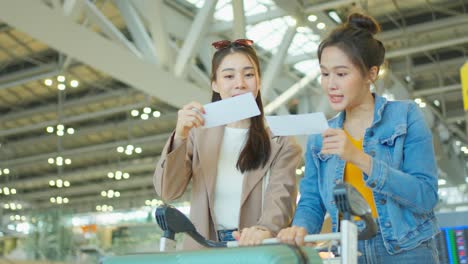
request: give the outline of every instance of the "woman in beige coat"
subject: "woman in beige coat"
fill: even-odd
[[[191,203],[190,218],[200,233],[208,239],[220,241],[238,240],[240,245],[258,245],[263,239],[276,236],[277,232],[290,224],[294,212],[297,193],[295,171],[301,156],[301,150],[291,137],[276,137],[266,128],[260,92],[260,73],[259,62],[251,40],[240,39],[232,42],[224,40],[213,43],[216,50],[212,62],[212,73],[211,78],[213,94],[212,102],[251,92],[254,96],[261,111],[261,115],[214,128],[203,128],[203,106],[197,102],[191,102],[179,110],[176,130],[168,140],[163,150],[154,175],[154,184],[157,192],[165,202],[181,197],[191,181]],[[187,236],[183,249],[196,249],[202,247]]]

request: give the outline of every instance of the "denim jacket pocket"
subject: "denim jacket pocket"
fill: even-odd
[[[380,143],[383,145],[392,146],[394,146],[395,142],[397,138],[403,135],[406,135],[407,131],[407,128],[406,124],[397,125],[391,136],[389,137],[385,137],[380,139]]]

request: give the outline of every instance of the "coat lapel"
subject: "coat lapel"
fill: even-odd
[[[244,203],[247,199],[254,188],[262,179],[266,174],[270,167],[272,162],[276,156],[281,146],[273,138],[271,132],[268,133],[270,134],[271,152],[270,157],[265,166],[259,169],[248,171],[245,173],[244,178],[243,187],[240,206],[242,207]]]

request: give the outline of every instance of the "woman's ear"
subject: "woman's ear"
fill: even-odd
[[[380,68],[376,66],[372,66],[369,70],[369,79],[371,83],[373,83],[377,80],[379,69]]]
[[[219,90],[215,81],[212,81],[211,83],[211,87],[213,91],[219,93]]]

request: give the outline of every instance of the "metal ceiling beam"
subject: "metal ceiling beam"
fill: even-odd
[[[15,159],[7,160],[3,160],[2,163],[6,164],[10,167],[13,168],[24,164],[28,164],[36,162],[46,162],[48,158],[53,157],[60,155],[64,157],[69,158],[78,155],[85,155],[99,151],[114,149],[122,145],[126,144],[130,141],[135,144],[139,144],[154,143],[156,142],[161,143],[166,141],[171,134],[169,133],[165,133],[152,136],[130,139],[123,140],[100,144],[95,145],[69,149],[60,152],[53,152],[19,158]]]
[[[167,29],[168,25],[164,15],[165,15],[166,9],[163,1],[145,0],[141,1],[136,1],[132,2],[135,6],[146,19],[148,22],[148,27],[152,37],[153,45],[156,50],[157,57],[161,66],[168,71],[172,71],[172,59],[174,54],[170,46],[170,36]]]
[[[65,0],[63,1],[63,5],[62,7],[64,15],[69,17],[74,21],[77,19],[82,12],[83,10],[84,1],[82,0]]]
[[[314,13],[337,8],[342,6],[349,5],[357,1],[353,0],[335,0],[333,1],[327,1],[323,3],[311,5],[312,6],[306,6],[304,11],[306,14],[309,13]],[[284,1],[286,0],[282,0]]]
[[[62,117],[61,121],[57,120],[53,120],[29,125],[0,131],[0,137],[5,137],[10,136],[41,129],[44,129],[49,126],[53,126],[59,123],[64,124],[89,120],[96,118],[107,116],[122,112],[126,112],[147,106],[147,103],[139,103],[135,104],[120,106],[114,108],[110,108],[100,111],[76,115]]]
[[[139,58],[142,58],[142,54],[125,36],[118,28],[116,28],[112,22],[108,20],[92,2],[88,0],[79,0],[83,2],[83,9],[87,16],[93,23],[99,27],[101,31],[116,42],[123,45],[125,47],[135,55]]]
[[[165,114],[158,118],[151,118],[147,120],[142,120],[141,118],[135,119],[126,119],[120,122],[111,121],[97,125],[94,124],[90,126],[82,127],[74,127],[75,133],[71,136],[70,140],[75,140],[80,138],[86,136],[98,133],[110,132],[117,131],[126,131],[126,129],[134,127],[143,127],[146,125],[151,124],[158,128],[158,130],[165,130],[165,132],[174,128],[176,124],[177,117],[177,113],[171,113],[169,114]],[[34,147],[43,142],[48,142],[57,138],[56,133],[52,134],[46,133],[44,128],[44,133],[42,136],[24,137],[16,141],[8,141],[8,149],[22,149]],[[52,146],[55,147],[55,141]]]
[[[293,56],[288,56],[285,61],[285,64],[292,65],[293,65],[299,62],[307,60],[317,59],[317,54],[315,53],[306,53],[302,54]]]
[[[429,44],[421,45],[415,47],[411,47],[395,50],[391,50],[387,52],[386,53],[386,58],[389,59],[410,55],[415,53],[419,53],[432,50],[443,48],[450,47],[463,44],[468,43],[468,36],[456,38],[451,39],[437,42],[433,42]]]
[[[409,73],[413,75],[414,74],[426,73],[430,72],[446,70],[447,68],[454,67],[460,67],[466,62],[466,58],[457,58],[455,59],[443,60],[436,62],[423,64],[421,65],[414,66],[409,69]],[[402,70],[396,71],[398,70],[394,68],[393,73],[398,74],[407,74],[407,70]],[[459,69],[457,69],[458,73]]]
[[[441,19],[431,22],[426,22],[419,24],[408,26],[402,29],[404,30],[399,29],[384,31],[375,36],[380,40],[385,41],[397,38],[401,38],[409,36],[413,36],[417,34],[423,33],[440,29],[448,29],[454,26],[459,26],[463,24],[468,23],[468,18],[468,15],[458,16],[447,18]]]
[[[285,59],[287,55],[288,50],[296,33],[296,26],[290,26],[286,31],[276,53],[272,55],[268,65],[263,75],[262,82],[262,95],[264,99],[272,98],[270,90],[272,90],[273,83],[275,79],[278,75],[283,65]]]
[[[274,113],[279,107],[283,105],[309,85],[318,75],[319,71],[316,71],[304,77],[280,95],[273,100],[272,102],[265,106],[264,110],[266,115]]]
[[[461,84],[453,84],[455,85],[450,85],[441,87],[425,89],[413,91],[412,95],[416,97],[421,96],[428,96],[436,94],[452,92],[456,91],[460,91],[460,95],[462,91],[461,88]]]
[[[104,204],[113,206],[114,211],[119,209],[145,206],[144,201],[154,199],[159,199],[154,188],[146,188],[142,187],[138,192],[127,193],[127,192],[122,193],[120,197],[116,199],[111,199],[96,195],[97,196],[90,196],[70,199],[68,203],[59,205],[48,202],[39,202],[31,201],[31,207],[27,207],[20,212],[27,212],[31,211],[38,210],[44,211],[46,209],[54,209],[58,208],[69,209],[73,209],[74,214],[81,212],[91,212],[95,211],[95,206]],[[16,211],[10,211],[13,215],[18,213],[13,213]],[[136,202],[140,203],[139,205],[135,205]],[[5,211],[5,215],[7,214]]]
[[[190,64],[189,60],[192,59],[201,42],[201,40],[204,36],[210,23],[213,19],[213,15],[215,11],[217,0],[206,0],[203,7],[199,10],[191,26],[189,33],[185,39],[184,38],[184,43],[178,55],[177,59],[175,63],[174,70],[175,75],[179,77],[184,77],[186,73],[187,65]]]
[[[51,197],[56,197],[58,196],[67,197],[71,200],[70,196],[86,195],[92,195],[94,192],[96,197],[100,195],[100,192],[106,189],[106,191],[110,189],[122,192],[123,193],[125,189],[133,189],[139,187],[144,187],[153,185],[151,177],[131,177],[127,180],[115,181],[107,178],[107,172],[100,177],[103,179],[108,179],[108,183],[97,184],[80,186],[74,186],[71,181],[70,187],[64,188],[49,188],[27,193],[18,193],[18,195],[21,195],[21,199],[27,200],[48,199]]]
[[[141,53],[143,58],[153,63],[157,64],[157,57],[155,49],[153,42],[148,33],[136,10],[133,6],[131,2],[126,0],[114,0],[115,3],[123,17],[126,23],[128,29],[136,46]]]
[[[427,105],[437,117],[439,120],[441,122],[445,124],[447,128],[460,138],[465,144],[468,144],[468,137],[465,132],[464,132],[454,125],[453,124],[449,124],[446,119],[443,115],[439,113],[440,112],[431,105],[429,104]]]
[[[46,44],[118,79],[146,93],[162,100],[176,107],[180,107],[190,100],[194,100],[202,102],[208,102],[210,94],[206,91],[163,70],[157,66],[142,60],[113,42],[88,29],[76,24],[65,17],[59,15],[54,11],[37,1],[18,0],[4,2],[0,11],[0,16],[2,20]]]
[[[447,123],[451,124],[460,122],[464,122],[464,121],[468,120],[468,112],[464,112],[466,113],[456,116],[451,116],[446,118]]]
[[[0,90],[17,86],[20,86],[27,83],[43,79],[52,76],[59,74],[62,71],[60,67],[57,63],[51,63],[49,64],[45,64],[32,68],[15,72],[4,76],[0,77]]]
[[[278,9],[269,10],[269,11],[262,13],[250,16],[245,17],[246,24],[249,25],[254,25],[261,22],[289,15],[289,14],[282,10],[278,8]],[[223,33],[230,30],[235,27],[234,26],[234,22],[219,22],[217,23],[212,25],[211,28],[210,33],[215,34]]]
[[[74,107],[91,104],[96,102],[103,101],[110,99],[118,98],[124,96],[128,97],[136,94],[136,91],[131,91],[130,88],[118,88],[118,90],[112,90],[105,93],[92,95],[87,96],[76,99],[67,100],[63,105],[63,109],[70,109]],[[43,114],[57,111],[57,104],[50,104],[48,105],[31,108],[21,111],[15,111],[9,114],[4,115],[0,116],[0,124],[4,123],[11,120],[15,120],[23,118],[30,117],[34,115]]]
[[[10,188],[15,188],[18,190],[24,190],[45,187],[49,187],[49,180],[55,180],[60,179],[69,181],[71,185],[103,177],[107,177],[107,173],[110,171],[114,171],[118,169],[124,172],[129,172],[130,174],[135,171],[146,171],[155,169],[155,161],[160,157],[149,157],[151,158],[134,159],[127,161],[109,163],[104,165],[92,166],[68,172],[64,172],[60,174],[55,173],[53,174],[48,174],[26,179],[11,179],[7,185]]]
[[[246,38],[246,23],[244,5],[244,1],[232,1],[233,15],[233,33],[234,39],[239,39]]]
[[[437,42],[429,44],[417,46],[418,47],[401,48],[403,49],[391,50],[386,52],[386,58],[389,59],[406,56],[415,53],[420,53],[426,51],[458,45],[463,44],[468,42],[468,37],[462,37],[460,38],[452,39],[450,40]],[[308,54],[304,54],[293,56],[286,59],[286,64],[290,64],[293,65],[301,61],[312,59],[316,59],[317,55],[314,53],[310,53]]]

